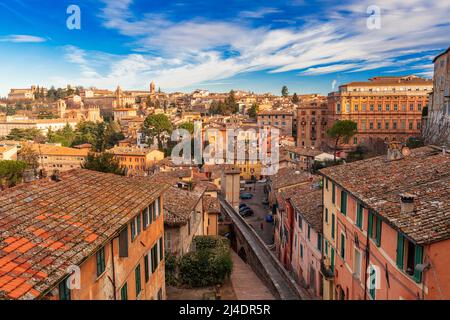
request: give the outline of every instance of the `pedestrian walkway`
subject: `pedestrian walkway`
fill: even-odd
[[[235,252],[231,250],[233,263],[233,271],[231,277],[231,282],[238,301],[239,300],[274,300],[275,298],[268,289],[253,271],[250,266],[245,263]]]

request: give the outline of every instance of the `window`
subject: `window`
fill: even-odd
[[[298,215],[298,226],[301,231],[302,229],[302,219],[300,215]]]
[[[423,247],[415,244],[410,241],[403,236],[400,232],[398,232],[397,243],[397,255],[396,259],[397,267],[405,272],[409,275],[412,276],[415,282],[420,283],[422,280],[422,271],[417,269],[417,265],[423,263]]]
[[[363,227],[363,206],[359,203],[358,202],[357,209],[356,222],[356,226],[360,228],[362,231]]]
[[[378,111],[380,111],[381,113],[382,109],[382,104],[378,104]]]
[[[307,237],[310,242],[311,231],[311,228],[308,224],[307,235]]]
[[[412,130],[413,128],[413,123],[411,122],[409,122],[409,130]]]
[[[368,224],[368,234],[370,238],[374,239],[377,246],[379,247],[381,244],[381,239],[382,221],[380,217],[375,215],[371,210],[369,210],[368,219],[369,219]]]
[[[328,189],[328,180],[329,182],[328,178],[324,178],[325,180],[325,184],[327,191]]]
[[[158,265],[157,256],[158,258],[157,251],[157,245],[155,244],[151,250],[151,270],[153,274],[155,272]]]
[[[340,209],[341,207],[341,211],[345,216],[347,213],[347,194],[346,192],[342,190],[341,193],[341,204]]]
[[[120,291],[121,295],[121,300],[128,300],[128,294],[127,283],[125,283],[121,289]]]
[[[393,122],[393,129],[396,130],[397,128],[397,122]]]
[[[386,122],[385,125],[385,129],[388,130],[389,128],[389,122]]]
[[[369,124],[369,128],[372,129],[374,128],[373,124],[371,121]]]
[[[160,261],[164,260],[164,253],[163,244],[163,240],[162,236],[159,240],[159,259]]]
[[[144,258],[144,268],[145,278],[145,282],[147,283],[149,279],[149,262],[148,255],[145,255]]]
[[[325,208],[325,222],[328,223],[328,208]]]
[[[317,249],[320,251],[322,251],[322,236],[319,232],[317,235]]]
[[[126,227],[120,232],[119,237],[119,257],[127,257],[128,255],[128,228]]]
[[[141,214],[139,214],[132,220],[131,225],[131,237],[133,241],[138,235],[141,231]]]
[[[335,216],[332,212],[332,219],[331,234],[332,239],[335,239]]]
[[[340,254],[341,258],[345,260],[345,236],[342,232],[341,236],[340,247]]]
[[[381,122],[378,122],[377,125],[377,129],[381,129]]]
[[[149,221],[150,223],[149,216],[149,207],[147,207],[142,211],[143,221],[143,229],[145,230],[148,226],[150,224]]]
[[[67,285],[67,278],[66,278],[61,282],[59,284],[59,299],[62,300],[71,300],[71,297],[70,290]]]
[[[356,136],[353,140],[353,144],[355,144],[355,146],[358,142],[358,140]]]
[[[390,105],[388,104],[386,104],[386,111],[390,111]]]
[[[300,258],[304,259],[303,258],[303,246],[304,245],[300,244]]]
[[[374,111],[374,104],[370,104],[370,111]]]
[[[357,279],[360,279],[361,277],[361,263],[362,261],[361,256],[361,252],[356,248],[355,247],[354,256],[354,274]]]
[[[105,251],[103,246],[96,254],[97,270],[97,277],[99,277],[105,270]]]
[[[376,268],[372,265],[370,265],[369,268],[369,280],[370,278],[369,287],[369,294],[372,299],[375,300],[376,287],[377,279]]]
[[[398,111],[398,104],[394,104],[394,111]]]
[[[136,296],[138,296],[142,289],[141,284],[141,274],[140,263],[135,269],[135,280],[136,292]]]

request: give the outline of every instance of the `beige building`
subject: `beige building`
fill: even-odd
[[[10,93],[8,95],[8,99],[12,101],[31,101],[35,99],[35,94],[37,91],[37,87],[35,86],[31,86],[31,88],[17,89],[10,89]],[[44,94],[45,94],[47,90],[45,88]]]
[[[258,112],[257,117],[257,122],[260,127],[267,126],[273,126],[280,129],[280,135],[291,136],[293,135],[293,113],[286,111],[277,111],[273,110],[271,111],[262,111]]]
[[[41,130],[43,134],[47,134],[50,129],[56,131],[64,128],[68,124],[73,128],[75,128],[78,122],[77,120],[67,119],[13,119],[7,118],[6,121],[0,121],[0,137],[5,137],[10,133],[12,129],[37,129]]]
[[[300,103],[297,112],[297,146],[308,148],[322,148],[326,143],[327,117],[328,106],[326,97],[319,97]]]
[[[120,165],[125,168],[128,176],[140,176],[148,174],[152,169],[158,162],[164,159],[164,153],[156,149],[147,149],[135,147],[117,147],[117,146],[107,151],[114,154]]]
[[[431,80],[426,79],[411,75],[400,77],[375,77],[366,82],[353,82],[340,86],[338,92],[330,93],[328,97],[329,118],[328,125],[329,129],[337,120],[351,120],[357,123],[358,132],[350,142],[350,147],[354,147],[360,144],[364,144],[370,147],[379,144],[384,145],[388,141],[404,141],[411,137],[418,137],[421,133],[421,121],[422,111],[428,104],[428,96],[434,86]]]
[[[17,152],[18,150],[16,146],[6,145],[2,145],[0,141],[0,161],[3,160],[17,160]]]
[[[429,109],[424,114],[425,127],[422,134],[426,141],[433,144],[450,146],[450,46],[446,51],[434,58],[434,81],[433,83],[434,87],[433,91],[430,95]]]
[[[56,170],[61,172],[70,170],[80,168],[85,161],[87,157],[89,152],[87,149],[83,149],[71,148],[53,145],[41,144],[36,144],[32,143],[34,144],[30,144],[33,150],[38,154],[39,158],[39,169],[43,169],[50,173]]]

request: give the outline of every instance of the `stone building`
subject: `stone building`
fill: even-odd
[[[424,121],[423,136],[426,142],[432,144],[450,146],[450,47],[445,51],[433,59],[434,67],[434,86],[433,91],[430,95],[430,101],[428,110],[424,114]]]
[[[300,104],[297,110],[297,146],[301,147],[318,149],[326,145],[327,116],[328,108],[326,96],[325,98],[320,96],[301,103]]]

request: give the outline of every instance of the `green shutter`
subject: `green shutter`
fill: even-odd
[[[138,296],[141,291],[141,276],[140,265],[138,265],[135,270],[135,282],[136,296]]]
[[[363,207],[359,202],[357,206],[357,210],[356,225],[361,229],[362,229],[362,225],[363,211]]]
[[[149,262],[148,255],[145,255],[144,258],[144,264],[145,278],[145,282],[148,282],[149,278]]]
[[[423,261],[423,247],[416,244],[415,249],[414,268],[414,280],[418,283],[420,283],[422,279],[422,271],[420,271],[416,269],[418,264],[421,264]]]
[[[404,239],[403,235],[399,232],[398,231],[397,244],[397,254],[396,261],[398,268],[403,270],[404,264]]]
[[[331,236],[333,240],[335,237],[335,216],[336,215],[332,214],[332,221],[331,232]]]
[[[123,287],[121,289],[121,300],[128,300],[128,296],[127,283],[125,283]]]
[[[345,216],[347,212],[347,193],[345,191],[341,191],[341,211]]]
[[[368,237],[372,238],[370,237],[372,237],[373,220],[373,212],[370,210],[369,209],[368,216],[368,231],[367,229]]]
[[[345,259],[345,238],[344,234],[341,234],[341,242],[340,246],[341,252],[341,258],[344,259]]]
[[[382,225],[382,221],[379,216],[377,216],[376,221],[376,245],[379,247],[381,244],[381,237]]]

